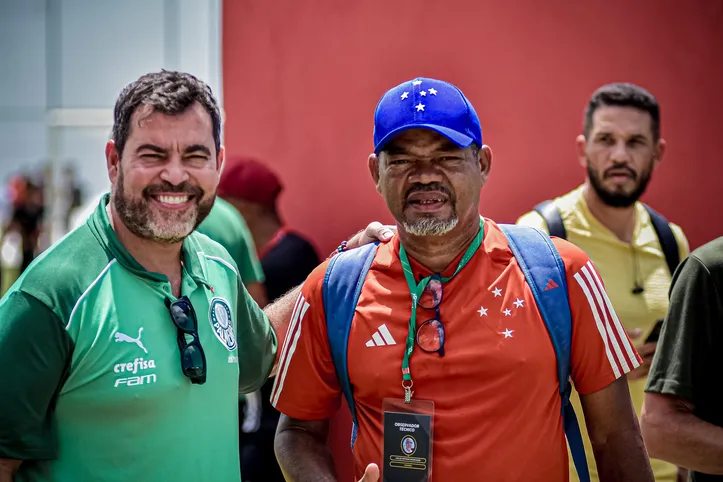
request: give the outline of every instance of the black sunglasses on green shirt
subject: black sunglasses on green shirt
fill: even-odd
[[[200,342],[198,334],[198,323],[195,311],[188,297],[184,295],[175,301],[166,298],[166,306],[168,307],[171,318],[177,328],[177,340],[181,357],[181,364],[184,375],[190,379],[191,383],[196,384],[203,384],[206,380],[206,370],[207,366],[205,354]],[[193,339],[189,342],[187,339],[187,335]]]

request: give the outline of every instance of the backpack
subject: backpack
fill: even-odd
[[[572,335],[572,316],[570,310],[565,269],[563,261],[549,236],[536,228],[507,224],[499,224],[534,296],[536,304],[548,331],[555,352],[562,411],[563,426],[580,482],[586,482],[590,480],[580,429],[572,405],[569,400],[572,387],[570,381],[570,366]],[[375,256],[378,243],[371,243],[358,248],[343,252],[333,257],[327,268],[323,283],[322,292],[328,336],[332,358],[341,388],[350,410],[353,423],[352,427],[351,446],[353,450],[358,426],[352,387],[348,374],[347,348],[350,330],[358,299],[367,273]],[[550,279],[561,289],[544,290]]]
[[[643,203],[643,205],[649,214],[653,226],[660,243],[669,270],[672,276],[680,261],[678,245],[674,234],[667,219],[647,205]],[[550,236],[555,236],[566,240],[566,230],[560,213],[552,200],[546,200],[534,207],[534,211],[541,215],[547,224]]]

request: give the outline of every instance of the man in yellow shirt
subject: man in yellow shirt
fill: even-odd
[[[517,223],[539,228],[555,236],[563,237],[583,249],[592,260],[603,279],[610,299],[620,320],[628,331],[645,363],[628,375],[631,398],[639,417],[642,406],[647,375],[657,341],[658,322],[666,315],[672,272],[680,261],[688,255],[689,245],[682,229],[639,201],[647,186],[653,171],[662,158],[665,150],[665,142],[660,136],[660,115],[658,102],[649,92],[635,85],[618,83],[603,86],[592,95],[585,113],[583,132],[576,140],[579,162],[587,171],[585,182],[571,192],[540,204],[519,219]],[[657,481],[676,481],[677,467],[651,458],[651,464]],[[591,479],[599,481],[590,440],[582,429]],[[610,357],[619,348],[611,333],[608,347]],[[573,392],[572,402],[577,413],[581,413],[579,397]],[[578,480],[571,463],[571,481]]]

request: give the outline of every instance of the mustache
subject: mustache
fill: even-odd
[[[441,192],[445,194],[449,197],[450,201],[454,200],[452,192],[446,187],[439,182],[434,182],[426,184],[418,183],[413,184],[407,191],[404,198],[405,203],[406,203],[410,195],[416,192],[437,191]]]
[[[638,177],[637,172],[633,170],[629,167],[625,165],[620,165],[618,166],[614,166],[605,170],[603,174],[603,178],[607,178],[611,176],[613,171],[626,171],[631,177],[634,181]]]
[[[147,186],[143,189],[143,196],[148,197],[163,193],[184,193],[201,199],[206,192],[198,186],[189,183],[185,181],[177,185],[174,185],[164,180],[161,184],[154,184]]]

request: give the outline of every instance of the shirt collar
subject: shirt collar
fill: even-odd
[[[88,224],[92,232],[107,252],[113,256],[124,268],[137,276],[159,282],[167,282],[168,278],[164,274],[147,271],[128,251],[118,238],[111,224],[107,209],[110,198],[110,192],[102,196],[98,205],[90,217]],[[198,254],[202,249],[198,242],[196,234],[194,230],[183,242],[181,257],[185,268],[189,275],[197,281],[207,284]]]

